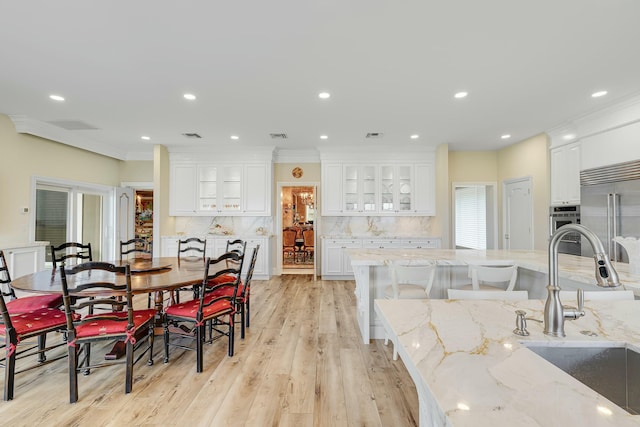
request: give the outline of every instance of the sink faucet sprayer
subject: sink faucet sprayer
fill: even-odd
[[[558,246],[561,239],[566,233],[577,232],[584,236],[593,248],[595,264],[595,275],[598,287],[616,287],[620,285],[617,273],[611,264],[600,240],[593,232],[583,226],[575,224],[567,224],[558,229],[551,237],[549,244],[549,276],[548,295],[545,306],[544,317],[544,333],[551,336],[564,337],[564,318],[575,319],[584,315],[583,306],[583,293],[578,290],[578,310],[566,310],[562,305],[559,297],[558,274],[557,266],[558,260]]]

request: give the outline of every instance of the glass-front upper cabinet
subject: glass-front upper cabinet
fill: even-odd
[[[374,213],[377,209],[377,181],[376,166],[350,165],[345,165],[344,170],[344,211],[352,213],[363,213],[361,214]]]
[[[414,183],[412,179],[413,173],[413,167],[410,165],[384,165],[380,167],[381,195],[381,206],[380,211],[384,213],[405,212],[411,212],[413,204],[413,194],[412,187]]]
[[[239,212],[242,208],[241,204],[242,190],[242,181],[243,169],[242,165],[230,165],[222,167],[222,195],[220,211],[225,212]]]
[[[199,211],[218,211],[217,196],[217,167],[213,166],[199,166]]]

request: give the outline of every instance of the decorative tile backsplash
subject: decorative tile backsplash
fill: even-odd
[[[221,216],[219,217],[176,217],[175,228],[178,235],[201,236],[209,234],[224,235],[239,235],[243,236],[264,235],[272,234],[272,230],[273,226],[271,217],[238,217]]]
[[[438,237],[431,233],[431,217],[374,217],[321,217],[317,223],[320,228],[318,232],[321,236],[348,237]],[[270,235],[275,233],[272,217],[238,217],[221,216],[217,217],[176,217],[175,227],[177,235],[201,236],[209,234],[250,236],[255,235]]]
[[[435,237],[431,232],[431,217],[384,217],[374,216],[372,217],[322,217],[321,228],[321,235],[336,237],[341,236],[352,237]]]

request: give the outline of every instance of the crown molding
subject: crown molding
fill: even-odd
[[[120,160],[128,160],[127,152],[125,152],[92,140],[85,135],[81,136],[73,133],[75,131],[69,131],[58,127],[29,117],[25,115],[9,115],[18,133],[28,134],[60,143],[89,151]]]

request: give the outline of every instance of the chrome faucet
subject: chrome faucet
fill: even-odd
[[[566,233],[577,232],[584,236],[593,248],[595,264],[595,278],[599,287],[616,287],[620,285],[617,273],[611,264],[600,240],[593,232],[583,226],[575,224],[567,224],[558,229],[551,237],[549,244],[549,276],[548,295],[545,306],[544,317],[544,333],[551,336],[564,337],[564,319],[576,319],[584,315],[583,306],[583,293],[578,290],[578,310],[566,310],[562,305],[559,297],[558,274],[557,264],[558,260],[558,246],[561,239]]]

